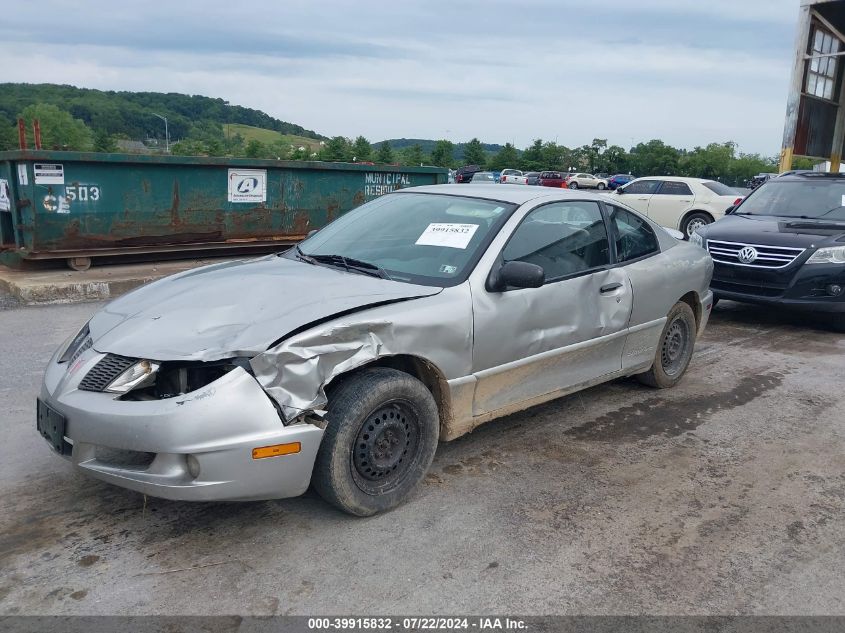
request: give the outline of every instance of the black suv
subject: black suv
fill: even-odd
[[[845,330],[845,175],[824,173],[804,173],[770,179],[754,191],[722,219],[698,230],[691,240],[710,251],[715,267],[711,285],[715,297],[759,304],[772,304],[827,313],[838,329]]]

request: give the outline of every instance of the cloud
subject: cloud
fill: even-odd
[[[49,0],[36,3],[14,0],[6,3],[0,37],[5,81],[66,83],[99,89],[175,91],[219,97],[328,134],[364,135],[373,140],[392,137],[448,137],[458,141],[476,136],[490,142],[512,141],[522,147],[538,136],[577,146],[599,136],[622,145],[658,137],[681,147],[733,139],[745,150],[774,154],[779,147],[797,11],[794,0],[637,0],[607,0],[588,9],[582,3],[529,0],[477,4],[429,0],[425,2],[343,2],[339,0],[233,3],[219,1],[83,3],[69,15],[65,4]]]

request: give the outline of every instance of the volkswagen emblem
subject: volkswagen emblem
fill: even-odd
[[[755,248],[750,246],[746,246],[739,251],[738,255],[738,259],[740,263],[746,264],[750,264],[754,262],[758,257],[758,253]]]

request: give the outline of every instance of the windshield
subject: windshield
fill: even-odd
[[[814,181],[810,180],[788,181],[775,179],[768,181],[747,197],[737,210],[737,215],[763,215],[796,218],[822,218],[832,220],[845,220],[845,181]]]
[[[516,205],[459,196],[432,194],[398,193],[378,198],[344,215],[301,243],[299,249],[305,256],[338,255],[378,266],[393,280],[433,286],[452,286],[463,282],[487,246]],[[287,256],[297,257],[295,248]]]
[[[736,190],[733,189],[722,183],[715,181],[708,181],[703,183],[704,186],[712,191],[716,194],[720,196],[736,196],[737,194]]]

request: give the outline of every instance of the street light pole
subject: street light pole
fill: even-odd
[[[166,153],[170,154],[169,153],[169,135],[167,118],[163,116],[156,113],[152,113],[157,117],[163,120],[165,125],[166,139]]]

